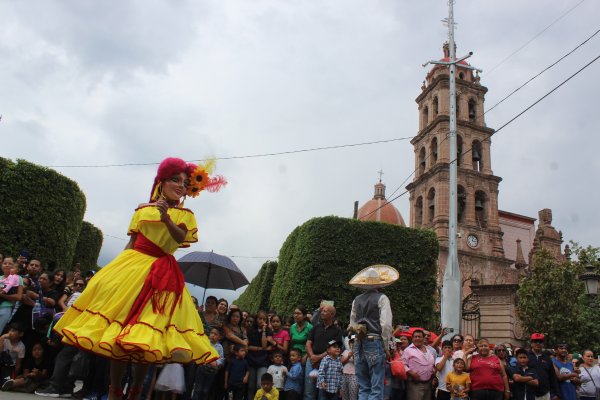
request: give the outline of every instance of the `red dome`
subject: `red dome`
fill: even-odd
[[[358,211],[357,219],[365,221],[371,221],[384,222],[405,227],[406,225],[400,213],[392,203],[387,203],[385,196],[385,185],[380,182],[375,185],[375,194],[373,198],[365,203]]]

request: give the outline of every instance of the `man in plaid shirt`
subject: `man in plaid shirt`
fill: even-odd
[[[321,362],[318,373],[317,382],[317,387],[320,392],[319,399],[337,399],[337,395],[341,386],[343,373],[343,365],[339,358],[341,351],[341,342],[332,339],[328,344],[327,351],[327,355]]]

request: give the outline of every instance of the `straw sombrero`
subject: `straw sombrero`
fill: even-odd
[[[386,265],[372,265],[362,270],[358,273],[350,280],[349,284],[355,287],[365,289],[370,289],[386,287],[399,279],[399,272],[393,267]]]

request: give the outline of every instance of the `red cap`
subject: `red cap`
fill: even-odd
[[[544,334],[540,333],[532,333],[531,338],[529,339],[534,340],[544,340],[545,338]]]

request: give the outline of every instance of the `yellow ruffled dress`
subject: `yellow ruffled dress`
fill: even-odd
[[[126,323],[131,310],[157,258],[133,249],[129,249],[122,252],[91,279],[85,290],[57,323],[54,329],[63,336],[63,342],[111,359],[141,363],[194,362],[202,365],[219,358],[204,332],[201,320],[185,285],[178,303],[175,296],[167,297],[163,312],[157,312],[150,301],[145,303],[134,323]],[[177,225],[185,224],[187,232],[184,242],[179,244],[172,238],[160,217],[158,209],[152,205],[136,209],[127,233],[142,235],[167,254],[173,254],[178,247],[189,247],[189,243],[197,242],[197,227],[194,215],[190,210],[179,208],[169,208],[168,214]]]

